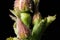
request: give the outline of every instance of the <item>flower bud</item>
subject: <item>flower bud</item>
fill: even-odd
[[[41,18],[41,16],[39,12],[36,12],[33,17],[33,24],[38,24],[40,22]]]
[[[32,8],[32,1],[30,0],[15,0],[14,5],[14,9],[18,8],[20,11],[24,11],[22,10],[27,11]]]
[[[18,17],[16,23],[16,24],[18,31],[17,37],[21,39],[27,38],[29,36],[30,32],[30,31],[23,23]]]

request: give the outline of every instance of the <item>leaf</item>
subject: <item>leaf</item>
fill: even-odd
[[[47,26],[53,22],[56,18],[56,15],[52,16],[49,16],[47,17],[47,21],[46,26]]]
[[[14,16],[15,15],[17,18],[16,12],[14,10],[10,10],[11,14],[12,12]]]
[[[16,17],[15,17],[11,15],[9,15],[12,19],[12,20],[16,21]]]
[[[46,27],[46,24],[47,20],[45,19],[43,19],[39,22],[41,23],[39,23],[33,27],[32,34],[33,38],[32,39],[36,40],[40,40],[40,38],[42,34]]]
[[[36,26],[35,24],[32,31],[32,40],[40,40],[41,37],[44,31],[45,31],[49,24],[50,24],[56,19],[56,15],[52,16],[49,16],[41,20],[39,24],[38,22]]]

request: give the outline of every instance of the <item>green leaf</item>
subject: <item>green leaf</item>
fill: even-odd
[[[47,26],[53,22],[56,18],[56,15],[52,16],[49,16],[47,17],[47,21],[46,26]]]
[[[56,15],[52,16],[49,16],[43,19],[38,23],[35,25],[34,26],[32,32],[32,36],[31,40],[40,40],[43,33],[45,31],[49,24],[50,24],[56,19]]]
[[[33,38],[32,39],[36,40],[40,40],[40,38],[42,34],[46,27],[46,24],[47,20],[45,19],[43,19],[39,22],[41,23],[39,23],[33,27],[32,34]]]

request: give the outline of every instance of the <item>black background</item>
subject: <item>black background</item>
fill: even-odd
[[[42,16],[45,17],[48,15],[52,15],[56,14],[57,16],[56,20],[53,22],[51,22],[53,23],[49,25],[49,26],[44,33],[42,37],[42,40],[56,40],[54,39],[59,40],[60,40],[59,37],[60,39],[60,32],[59,34],[60,30],[60,4],[59,0],[41,0],[39,6],[39,11],[40,11]],[[13,22],[9,16],[9,14],[10,14],[12,13],[8,10],[10,9],[13,9],[13,4],[14,0],[1,0],[3,1],[0,0],[0,40],[4,40],[8,37],[12,36],[12,37],[16,36],[14,33],[12,25],[13,25],[14,21]]]

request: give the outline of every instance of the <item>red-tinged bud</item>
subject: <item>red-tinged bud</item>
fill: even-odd
[[[14,9],[17,8],[22,11],[22,10],[26,10],[24,11],[31,9],[31,4],[32,6],[31,0],[15,0],[14,5]]]
[[[42,17],[41,18],[40,12],[35,12],[34,16],[33,17],[33,24],[38,24]]]
[[[17,18],[17,22],[15,23],[17,23],[16,27],[17,25],[18,35],[17,33],[18,38],[23,39],[28,37],[30,33],[30,31],[22,22],[19,18]]]

